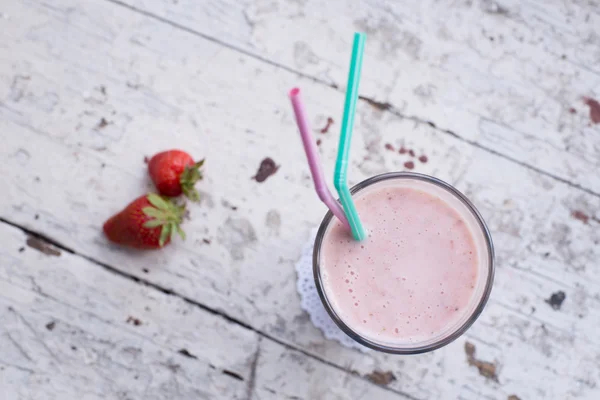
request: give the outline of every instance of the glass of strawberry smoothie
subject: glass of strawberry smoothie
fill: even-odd
[[[332,318],[343,331],[359,343],[379,351],[400,354],[414,354],[434,350],[451,342],[467,330],[481,313],[490,294],[494,275],[494,254],[491,236],[481,216],[469,200],[451,185],[430,176],[413,173],[398,172],[378,175],[361,182],[351,190],[358,212],[368,234],[367,240],[356,242],[339,221],[328,212],[321,224],[314,244],[313,267],[317,290],[325,307]]]

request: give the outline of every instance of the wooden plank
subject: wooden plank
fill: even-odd
[[[0,254],[0,343],[3,350],[0,359],[0,380],[4,399],[117,398],[223,398],[242,399],[246,397],[247,384],[230,374],[248,378],[258,343],[257,334],[193,306],[174,296],[170,296],[116,275],[79,257],[60,250],[4,224],[0,224],[1,249]]]
[[[366,379],[361,379],[350,373],[332,373],[332,368],[312,359],[303,356],[297,352],[276,345],[272,342],[261,342],[261,350],[257,362],[259,367],[255,378],[260,382],[254,393],[254,399],[288,399],[292,400],[300,398],[305,399],[380,399],[384,400],[406,398],[395,393],[371,384]]]
[[[297,399],[331,398],[362,398],[399,399],[404,397],[370,384],[366,381],[260,336],[256,333],[205,311],[177,297],[137,283],[25,233],[0,222],[0,238],[3,244],[0,254],[0,344],[3,350],[0,359],[0,383],[2,387],[2,398],[7,400],[84,398],[89,399],[167,399],[281,399],[286,397]],[[305,385],[312,378],[314,385]]]
[[[324,210],[314,196],[299,141],[294,144],[295,130],[284,90],[300,81],[314,113],[313,126],[320,130],[328,116],[336,117],[343,100],[341,93],[107,2],[85,3],[62,1],[52,7],[31,2],[12,4],[0,46],[7,49],[0,64],[0,79],[4,82],[0,112],[0,181],[7,192],[0,199],[0,217],[44,234],[77,252],[223,313],[325,361],[365,377],[376,370],[392,373],[396,378],[387,388],[419,399],[450,398],[502,398],[514,394],[524,398],[594,398],[597,392],[598,371],[573,367],[597,363],[597,338],[592,334],[598,321],[597,270],[587,266],[599,258],[597,213],[599,198],[497,157],[428,127],[381,111],[363,102],[359,107],[354,148],[352,176],[355,182],[375,173],[402,168],[405,162],[413,161],[420,172],[430,173],[457,184],[481,209],[495,236],[499,264],[498,279],[489,308],[465,338],[433,354],[402,358],[372,353],[364,355],[325,340],[299,309],[293,265],[309,232],[319,222]],[[172,146],[188,148],[195,154],[208,157],[203,203],[191,206],[191,220],[186,224],[190,240],[147,255],[109,247],[98,229],[106,217],[149,188],[142,156]],[[497,363],[498,382],[483,377],[463,352],[466,340],[476,345],[478,359]],[[264,156],[272,156],[282,168],[262,185],[250,179]],[[336,146],[334,134],[320,134],[323,161],[331,170]],[[561,310],[553,310],[544,300],[560,289],[568,296]],[[403,145],[429,157],[423,164],[396,150]],[[280,371],[264,371],[265,377],[281,372],[288,381],[294,377]],[[224,66],[236,66],[236,72],[224,73]],[[531,322],[531,307],[535,307],[535,324]],[[384,149],[387,142],[395,147],[395,152]],[[110,123],[100,128],[102,117]]]
[[[209,1],[208,5],[191,0],[160,2],[149,0],[122,0],[125,4],[277,64],[344,89],[353,30],[362,30],[368,34],[361,92],[366,97],[392,105],[394,112],[434,124],[444,130],[449,130],[476,144],[600,194],[600,175],[588,173],[600,167],[600,127],[592,125],[589,111],[582,100],[582,95],[600,99],[599,37],[600,15],[597,1],[488,0],[439,2],[435,0],[403,1],[369,0],[358,5],[342,0],[289,2],[284,0],[223,2]]]

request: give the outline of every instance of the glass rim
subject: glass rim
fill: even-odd
[[[451,185],[433,176],[411,172],[390,172],[376,175],[358,183],[350,189],[352,195],[374,184],[385,180],[396,179],[414,179],[433,184],[445,190],[462,202],[475,218],[483,234],[488,252],[488,274],[484,290],[476,306],[465,322],[449,334],[437,341],[427,345],[398,347],[384,345],[365,338],[350,328],[337,314],[331,305],[325,293],[320,272],[320,255],[321,247],[325,233],[334,216],[331,211],[327,212],[320,225],[315,239],[313,253],[313,272],[316,288],[322,303],[328,314],[342,331],[358,343],[377,351],[394,354],[418,354],[432,351],[440,348],[454,341],[468,330],[481,314],[490,296],[493,284],[495,270],[494,259],[494,248],[490,232],[480,213],[467,197]]]

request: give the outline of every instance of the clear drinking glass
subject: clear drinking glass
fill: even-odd
[[[320,226],[315,240],[313,256],[313,271],[317,290],[324,306],[333,320],[345,333],[356,341],[375,350],[396,354],[416,354],[431,351],[446,345],[462,335],[475,321],[483,310],[491,292],[494,275],[494,251],[491,235],[482,217],[473,205],[465,196],[452,186],[440,180],[430,176],[421,174],[404,172],[393,172],[374,176],[354,186],[351,190],[353,196],[379,183],[391,184],[397,181],[400,185],[410,180],[411,187],[417,188],[422,187],[426,192],[439,197],[456,210],[469,226],[478,254],[478,276],[472,297],[463,316],[445,330],[423,341],[396,346],[392,346],[377,342],[360,335],[339,316],[328,299],[321,274],[321,247],[333,219],[333,213],[327,212]]]

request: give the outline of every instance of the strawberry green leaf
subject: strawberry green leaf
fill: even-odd
[[[141,210],[146,216],[151,217],[158,219],[165,219],[165,214],[164,212],[153,207],[145,207]]]
[[[152,228],[164,225],[164,221],[159,220],[157,219],[153,219],[155,220],[150,220],[145,222],[143,226],[147,228]]]
[[[194,188],[195,183],[203,178],[202,171],[201,173],[200,169],[204,163],[204,159],[192,165],[186,167],[180,177],[180,184],[183,192],[186,197],[193,201],[199,201],[199,196],[198,192]]]
[[[171,209],[172,208],[172,204],[160,196],[153,193],[149,194],[148,194],[147,198],[150,203],[160,210],[164,210],[166,211]]]
[[[167,239],[171,237],[172,231],[172,225],[170,224],[164,224],[162,228],[159,240],[159,247],[163,247],[166,242]]]
[[[179,225],[176,225],[176,229],[180,237],[184,240],[186,239],[186,235],[185,233]]]
[[[155,194],[147,194],[147,200],[153,205],[142,208],[142,211],[148,219],[143,225],[145,228],[152,229],[157,227],[161,227],[159,239],[159,247],[164,246],[168,241],[172,239],[176,232],[184,238],[185,236],[179,225],[182,223],[185,212],[185,204],[177,204],[171,200],[167,199]]]
[[[185,196],[194,202],[198,202],[200,198],[199,193],[193,187],[191,188],[184,186],[183,185],[182,190]]]

